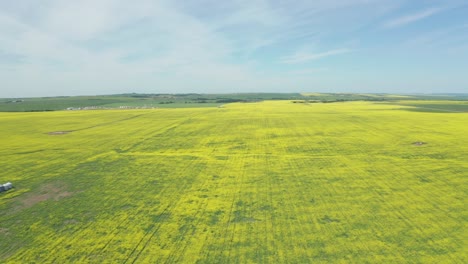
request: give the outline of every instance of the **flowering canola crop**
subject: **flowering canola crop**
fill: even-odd
[[[464,243],[465,239],[468,162],[468,113],[409,111],[402,105],[362,102],[330,103],[293,103],[289,101],[267,101],[255,103],[235,103],[216,108],[81,111],[30,113],[0,113],[0,182],[13,182],[15,189],[0,194],[0,262],[5,263],[287,263],[462,263],[468,261]]]

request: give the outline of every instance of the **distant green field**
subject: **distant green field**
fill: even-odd
[[[391,102],[400,101],[429,100],[468,100],[468,96],[462,95],[439,95],[435,96],[419,95],[368,94],[336,93],[252,93],[226,94],[137,94],[133,94],[90,96],[54,97],[38,98],[32,98],[0,99],[0,112],[27,112],[64,110],[68,108],[91,108],[95,109],[120,108],[182,108],[205,107],[216,107],[227,103],[240,102],[256,102],[268,100],[291,100],[311,102],[321,102],[328,103],[333,102],[356,101],[387,101]]]
[[[6,99],[0,100],[0,111],[16,112],[39,111],[49,111],[64,110],[70,107],[75,108],[93,107],[106,108],[133,107],[148,107],[163,108],[186,107],[213,107],[222,103],[208,102],[194,99],[184,100],[184,98],[158,97],[152,97],[144,98],[125,96],[94,96],[92,97],[64,97],[42,98],[26,98],[12,102],[13,100]]]
[[[11,181],[17,188],[0,194],[0,263],[466,263],[466,210],[468,163],[468,113],[435,113],[407,111],[401,104],[358,102],[299,104],[288,101],[263,101],[265,102],[225,104],[223,108],[204,108],[0,113],[0,183]]]
[[[204,107],[212,107],[219,106],[226,103],[239,102],[252,102],[266,100],[286,100],[302,98],[301,94],[294,94],[250,93],[248,94],[131,94],[115,95],[93,96],[52,97],[42,98],[0,99],[0,112],[17,112],[40,111],[49,111],[64,110],[68,108],[84,108],[88,107],[105,108],[118,108],[125,107],[136,108],[140,107],[153,108],[181,108]]]
[[[451,112],[458,113],[463,112],[468,113],[468,101],[448,101],[450,102],[444,101],[405,101],[403,102],[398,103],[403,106],[408,106],[410,107],[405,109],[410,111],[425,112],[446,112],[444,113]]]

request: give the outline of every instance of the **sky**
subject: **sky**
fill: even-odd
[[[0,0],[0,97],[22,97],[134,93],[231,93],[254,92],[345,92],[400,93],[468,93],[468,0],[463,0],[257,0],[168,0],[84,0],[76,1],[54,0]]]

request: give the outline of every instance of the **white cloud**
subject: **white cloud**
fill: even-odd
[[[317,53],[306,53],[302,52],[296,53],[295,54],[283,57],[281,60],[282,63],[292,64],[308,62],[308,61],[315,60],[331,56],[348,53],[352,51],[351,49],[344,48],[342,49],[338,49]]]
[[[89,40],[102,34],[118,30],[122,27],[128,24],[150,16],[158,6],[147,0],[141,0],[136,3],[132,3],[122,0],[105,0],[95,1],[91,0],[71,1],[63,1],[53,0],[47,9],[39,13],[40,19],[36,26],[40,29],[62,38],[78,41],[82,41]]]
[[[402,16],[386,22],[384,25],[385,28],[394,28],[402,26],[419,21],[434,15],[442,11],[444,9],[440,8],[430,8],[413,14]]]

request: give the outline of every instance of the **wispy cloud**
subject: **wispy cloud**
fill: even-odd
[[[443,52],[454,47],[466,45],[468,40],[468,36],[464,32],[468,27],[464,26],[457,25],[455,26],[447,27],[443,27],[429,31],[414,34],[406,41],[401,42],[402,46],[406,48],[422,50],[430,50],[434,53],[438,53]]]
[[[319,67],[317,68],[308,68],[297,70],[293,70],[288,72],[289,74],[294,75],[311,75],[313,76],[318,74],[316,73],[322,73],[329,70],[329,68],[323,67]]]
[[[302,52],[296,53],[295,54],[283,57],[281,60],[282,63],[291,64],[302,63],[327,57],[343,54],[348,53],[352,51],[351,49],[344,48],[342,49],[338,49],[317,53],[306,53]]]
[[[440,8],[430,8],[419,12],[408,15],[402,16],[391,20],[384,23],[384,27],[387,28],[394,28],[399,27],[422,20],[429,17],[434,15],[442,11],[444,9]]]

